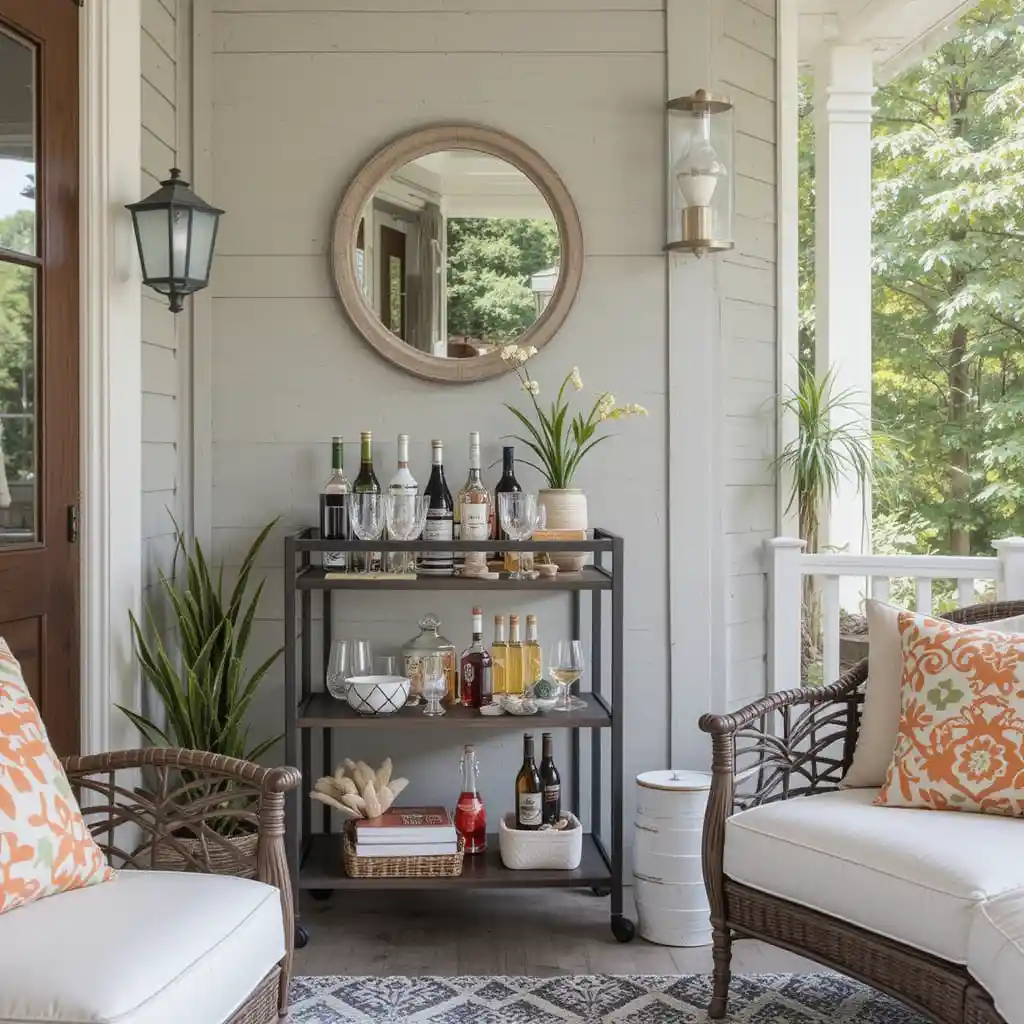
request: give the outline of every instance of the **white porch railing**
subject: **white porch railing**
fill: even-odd
[[[1024,599],[1024,538],[1016,537],[994,542],[996,554],[990,557],[932,556],[877,556],[838,554],[805,554],[803,541],[792,538],[776,538],[766,542],[769,584],[769,612],[768,679],[770,692],[801,685],[801,637],[804,578],[815,577],[821,600],[823,678],[827,684],[840,676],[840,579],[853,577],[864,581],[860,593],[887,602],[894,579],[913,579],[917,610],[926,614],[933,610],[933,583],[939,580],[955,582],[958,607],[977,603],[977,583],[992,581],[997,600]]]

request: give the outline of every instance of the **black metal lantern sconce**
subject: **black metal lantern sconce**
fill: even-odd
[[[219,220],[224,211],[211,206],[194,193],[177,168],[172,168],[169,179],[162,182],[160,188],[145,199],[127,206],[132,216],[142,269],[143,283],[169,299],[170,310],[175,313],[182,311],[186,296],[203,289],[208,286]]]

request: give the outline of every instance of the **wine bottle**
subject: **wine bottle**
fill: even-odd
[[[360,456],[360,467],[359,472],[352,486],[353,494],[366,493],[381,493],[381,487],[374,471],[372,452],[372,431],[365,431],[361,433]],[[373,570],[378,567],[382,556],[380,552],[358,552],[353,554],[352,561],[354,570],[367,569]]]
[[[525,651],[520,638],[519,615],[513,614],[509,618],[509,637],[504,675],[505,692],[511,695],[523,695],[525,689],[524,672],[524,657]]]
[[[482,609],[475,606],[472,610],[472,641],[470,647],[465,650],[460,659],[460,701],[463,706],[475,708],[491,703],[493,694],[492,683],[492,659],[482,642]]]
[[[495,499],[491,514],[493,518],[491,536],[499,540],[506,540],[510,539],[500,525],[500,515],[498,509],[501,493],[521,492],[522,488],[516,479],[514,471],[514,446],[503,446],[503,472],[495,488]],[[498,553],[496,557],[504,562],[505,553]]]
[[[418,494],[418,485],[409,468],[409,438],[407,434],[399,434],[397,441],[397,468],[388,485],[388,494],[396,497],[415,498]],[[408,556],[401,552],[388,560],[398,564],[399,569],[408,564]],[[385,536],[389,535],[386,530]],[[390,565],[385,568],[391,569]]]
[[[464,748],[461,764],[463,782],[455,814],[455,828],[464,841],[464,851],[468,856],[483,853],[486,848],[486,809],[478,791],[479,764],[474,746],[468,743]]]
[[[322,534],[325,539],[338,540],[347,540],[350,536],[350,525],[348,516],[347,497],[352,490],[344,472],[344,451],[343,438],[335,435],[332,439],[332,475],[325,484],[321,499],[321,518]],[[323,552],[322,565],[325,570],[347,572],[350,562],[350,556],[348,552]]]
[[[529,613],[526,618],[526,639],[524,645],[524,686],[527,688],[531,687],[542,678],[543,671],[542,664],[542,653],[538,638],[537,616]]]
[[[543,824],[555,824],[561,816],[560,776],[553,759],[553,739],[551,733],[542,733],[542,759],[540,767],[540,775],[543,789],[542,812],[542,818]]]
[[[491,651],[492,665],[492,686],[494,695],[506,693],[505,669],[507,658],[507,645],[505,616],[499,614],[494,617],[494,640]]]
[[[517,776],[515,785],[516,797],[516,828],[524,830],[539,830],[543,822],[543,786],[534,756],[534,736],[528,733],[524,735],[524,757],[523,764]]]
[[[490,536],[492,508],[491,495],[482,482],[480,467],[480,434],[474,431],[470,433],[469,468],[467,480],[457,496],[454,512],[454,538],[464,540],[487,540]],[[456,555],[455,563],[486,568],[486,552],[467,552]]]
[[[445,479],[443,464],[443,442],[439,440],[432,441],[433,461],[431,473],[425,492],[429,502],[423,537],[425,541],[441,542],[453,540],[453,503],[451,494]],[[451,576],[454,568],[452,551],[427,551],[421,558],[419,572],[428,575]]]

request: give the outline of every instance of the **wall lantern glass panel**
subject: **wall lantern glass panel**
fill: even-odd
[[[677,251],[687,251],[699,255],[733,248],[734,181],[733,168],[734,135],[733,104],[726,98],[699,89],[694,95],[670,100],[667,106],[668,135],[669,219],[666,249]]]

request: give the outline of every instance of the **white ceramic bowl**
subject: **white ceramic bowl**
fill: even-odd
[[[410,679],[400,676],[370,675],[350,677],[346,680],[347,686],[346,700],[352,709],[362,715],[382,715],[393,714],[403,708],[410,694],[411,684]]]

